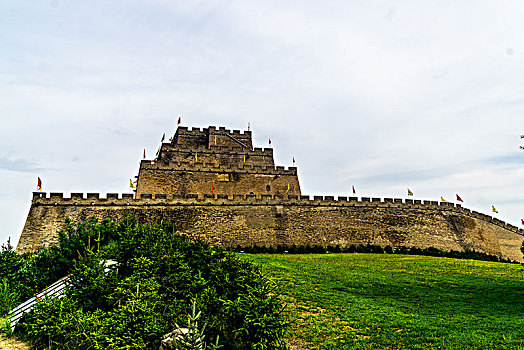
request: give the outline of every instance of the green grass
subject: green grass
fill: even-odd
[[[524,349],[524,269],[520,265],[419,256],[371,254],[291,255],[255,255],[241,254],[240,256],[260,264],[281,285],[289,316],[293,323],[289,337],[290,342],[300,344],[307,349]]]

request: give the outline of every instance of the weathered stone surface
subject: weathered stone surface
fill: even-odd
[[[187,198],[171,196],[135,199],[123,198],[74,199],[57,197],[46,198],[45,194],[35,193],[29,214],[17,251],[28,251],[38,247],[56,243],[58,230],[64,229],[66,216],[76,222],[87,220],[90,216],[118,220],[130,214],[143,223],[173,222],[179,233],[198,238],[220,246],[235,246],[293,244],[300,245],[313,244],[347,246],[351,244],[367,243],[396,246],[434,247],[446,250],[457,250],[472,249],[516,260],[522,261],[520,246],[523,239],[523,231],[482,214],[476,213],[460,207],[435,205],[430,202],[418,204],[374,201],[368,202],[325,199],[308,200],[304,195],[301,199],[285,196],[268,196],[264,198],[238,197],[220,198],[216,195],[211,198]]]
[[[141,160],[138,178],[137,195],[161,193],[169,195],[206,194],[239,195],[247,195],[252,194],[256,196],[282,194],[301,196],[296,167],[285,168],[281,166],[275,166],[272,148],[253,148],[251,131],[241,132],[237,130],[230,131],[222,127],[218,129],[214,127],[200,129],[196,128],[189,130],[184,127],[179,127],[171,142],[161,144],[155,163],[150,160]]]

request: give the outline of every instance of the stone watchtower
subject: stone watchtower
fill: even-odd
[[[259,198],[263,195],[301,195],[296,166],[286,169],[282,166],[275,167],[272,148],[253,148],[252,135],[251,131],[228,130],[223,127],[210,127],[201,129],[195,128],[179,127],[170,143],[162,143],[155,162],[143,159],[140,164],[136,194],[138,198],[143,194],[159,194],[184,196],[188,194],[197,194],[199,198],[211,195],[232,197],[234,195],[251,195]]]

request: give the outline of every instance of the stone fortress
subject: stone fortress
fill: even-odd
[[[72,193],[69,199],[61,193],[34,192],[31,207],[16,250],[24,252],[57,243],[58,231],[66,228],[65,217],[75,222],[82,222],[93,216],[118,220],[130,215],[145,223],[172,222],[179,233],[194,239],[201,239],[218,246],[285,245],[330,245],[373,244],[399,246],[433,247],[445,250],[462,250],[471,249],[523,262],[520,246],[523,240],[524,231],[487,215],[465,209],[458,204],[444,202],[386,198],[315,196],[311,198],[301,194],[296,167],[275,166],[272,149],[253,148],[252,132],[210,127],[204,129],[179,127],[170,143],[162,143],[155,161],[141,160],[135,194],[124,194]]]

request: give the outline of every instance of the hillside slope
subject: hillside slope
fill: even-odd
[[[265,270],[281,284],[283,296],[287,303],[289,316],[295,320],[289,341],[306,349],[426,349],[430,348],[449,349],[510,349],[524,348],[524,270],[520,265],[419,256],[367,254],[293,255],[251,255],[243,254],[243,258],[262,264]]]

